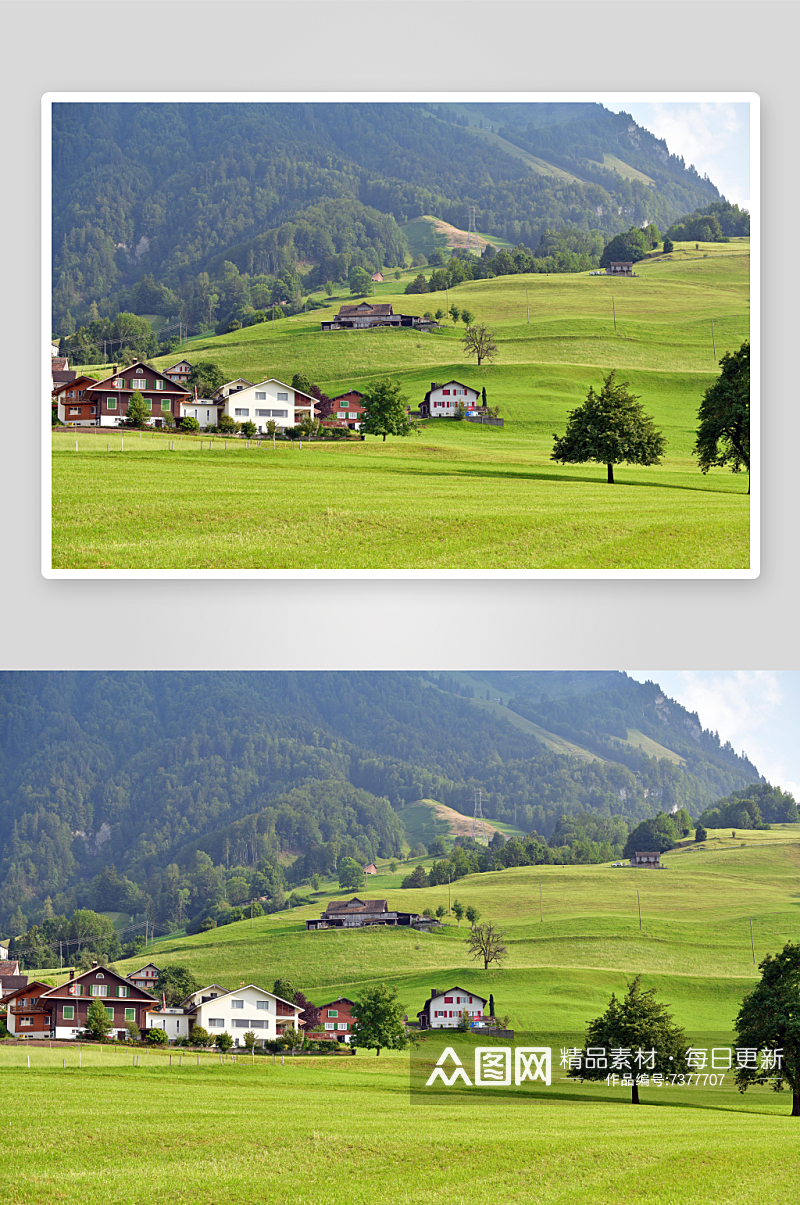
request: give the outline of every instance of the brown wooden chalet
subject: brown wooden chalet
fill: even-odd
[[[321,330],[364,329],[378,326],[401,327],[416,327],[423,321],[419,316],[395,314],[390,303],[370,303],[365,301],[355,305],[343,305],[335,318],[321,321]]]
[[[118,371],[115,367],[111,375],[85,391],[88,401],[97,403],[99,426],[122,426],[126,421],[129,401],[134,392],[140,392],[152,414],[152,422],[155,427],[164,426],[164,415],[170,413],[176,420],[180,417],[179,404],[190,396],[190,391],[167,376],[140,361]]]
[[[420,923],[425,919],[417,914],[389,911],[387,900],[364,900],[354,896],[351,900],[331,901],[319,919],[306,921],[307,930],[315,929],[364,927],[370,925],[412,925]]]
[[[16,1037],[52,1037],[50,1012],[41,1002],[41,996],[51,989],[51,985],[34,980],[5,994],[1,1002],[6,1009],[6,1026],[10,1034]]]
[[[37,1012],[47,1013],[46,1027],[40,1031],[49,1037],[59,1039],[76,1039],[85,1028],[88,1009],[95,1000],[99,999],[105,1007],[112,1025],[109,1038],[127,1038],[127,1024],[133,1022],[141,1029],[146,1028],[146,1014],[158,1004],[150,993],[138,987],[125,977],[105,966],[95,966],[77,976],[71,970],[69,980],[56,988],[43,985],[45,989],[37,995]]]
[[[67,426],[78,425],[98,425],[99,419],[97,399],[90,400],[86,392],[97,384],[95,378],[84,375],[76,376],[74,380],[57,385],[53,389],[52,399],[59,420]]]
[[[660,858],[661,856],[659,851],[648,851],[640,852],[636,851],[630,859],[630,865],[636,867],[662,869]]]

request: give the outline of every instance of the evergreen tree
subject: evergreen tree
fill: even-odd
[[[568,1077],[581,1080],[605,1080],[612,1064],[611,1050],[621,1052],[620,1061],[627,1060],[627,1067],[619,1068],[632,1076],[632,1104],[639,1104],[639,1086],[636,1075],[673,1074],[685,1068],[687,1044],[684,1031],[676,1025],[666,1006],[657,1002],[654,989],[643,990],[639,974],[629,984],[624,1000],[618,1001],[613,992],[605,1012],[589,1024],[585,1038],[585,1045],[576,1060],[581,1065],[570,1067]]]
[[[109,1032],[113,1027],[113,1022],[100,999],[94,999],[88,1009],[85,1027],[86,1033],[91,1037],[101,1040],[106,1037]]]
[[[583,463],[591,460],[607,464],[607,481],[614,484],[613,465],[624,461],[629,464],[650,465],[659,463],[665,447],[664,435],[656,429],[652,418],[646,415],[636,396],[629,393],[626,382],[617,383],[613,371],[608,374],[599,395],[590,387],[586,402],[569,414],[566,434],[562,438],[554,434],[555,445],[550,459],[564,463]]]
[[[131,396],[128,403],[127,418],[127,424],[135,428],[141,429],[149,425],[152,415],[150,410],[141,393],[135,390]]]

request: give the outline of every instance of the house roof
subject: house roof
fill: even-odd
[[[337,999],[314,1007],[321,1010],[333,1007],[339,1004],[343,1004],[352,1005],[356,1002],[346,997],[339,997]]]
[[[60,357],[54,356],[51,360],[51,365],[52,371],[64,371],[68,370],[68,357]]]
[[[163,372],[149,366],[144,361],[138,361],[119,369],[114,373],[94,384],[94,389],[111,388],[115,390],[127,390],[131,387],[126,385],[120,386],[111,385],[110,382],[120,379],[123,373],[133,370],[142,369],[151,374],[155,373],[159,377],[169,382],[170,390],[181,390],[191,396],[190,392],[185,386],[173,381]]]
[[[27,983],[27,977],[23,976],[26,982],[15,986],[11,991],[4,991],[1,1002],[6,1003],[20,994],[36,987],[43,987],[46,991],[50,989],[52,985],[46,984],[42,981],[33,980]]]
[[[7,976],[19,975],[19,964],[18,960],[5,960],[0,962],[0,978],[4,978]]]
[[[49,997],[69,997],[73,994],[69,990],[73,984],[80,983],[92,977],[101,976],[105,979],[108,975],[115,981],[130,987],[135,991],[139,992],[148,1000],[155,1002],[156,998],[145,989],[139,986],[126,977],[105,965],[98,965],[66,981],[60,985],[51,989],[45,994]]]
[[[470,989],[465,989],[457,985],[447,989],[441,990],[432,988],[430,997],[426,1004],[429,1004],[433,999],[451,994],[457,992],[472,996],[474,1000],[480,1000],[485,1004],[487,998],[482,997],[474,991]]]
[[[52,380],[53,386],[72,383],[76,380],[78,374],[74,371],[54,371],[52,373]]]
[[[250,983],[231,990],[222,989],[220,994],[213,1001],[215,1004],[226,996],[234,996],[250,988],[264,995],[279,1001],[297,1010],[298,1014],[303,1009],[292,1001],[289,1001],[253,983]],[[210,1004],[211,1001],[200,1002]],[[196,1007],[200,1007],[199,1003]]]
[[[138,971],[131,973],[128,977],[129,979],[133,979],[135,975],[140,975],[147,969],[151,968],[160,974],[160,969],[156,965],[150,962],[141,967]]]
[[[97,384],[95,378],[85,375],[75,375],[75,379],[68,381],[62,381],[57,386],[54,379],[53,395],[58,394],[68,389],[87,384],[90,386]],[[72,375],[70,374],[61,374],[64,375]]]
[[[387,303],[378,303],[374,304],[363,302],[356,305],[345,305],[341,306],[337,316],[340,317],[345,317],[369,314],[373,316],[389,316],[393,315],[393,308],[391,304]]]
[[[5,976],[0,979],[0,983],[2,986],[2,991],[5,993],[13,991],[18,988],[24,988],[28,982],[28,977],[25,975],[17,975],[15,976]]]
[[[462,382],[455,380],[450,380],[443,383],[437,383],[432,388],[438,389],[447,387],[452,385],[456,385],[462,388],[470,389],[472,392],[479,393],[480,391],[471,386],[469,386]]]
[[[377,911],[388,912],[388,900],[363,900],[357,897],[348,900],[331,901],[325,910],[325,914],[357,914],[366,912],[373,913]]]

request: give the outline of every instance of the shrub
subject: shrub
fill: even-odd
[[[218,1034],[217,1034],[214,1040],[214,1045],[221,1051],[225,1052],[231,1049],[233,1045],[233,1040],[229,1034],[224,1031]]]
[[[211,1045],[212,1039],[209,1033],[204,1027],[195,1025],[192,1029],[190,1035],[190,1041],[192,1045],[204,1047]]]
[[[695,831],[695,842],[701,842],[706,840],[708,835],[707,830],[703,827],[699,825]]]
[[[147,1039],[148,1043],[154,1046],[163,1046],[168,1045],[169,1040],[166,1032],[164,1029],[153,1027],[147,1031]]]

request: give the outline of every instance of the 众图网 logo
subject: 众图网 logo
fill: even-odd
[[[551,1082],[551,1047],[513,1047],[477,1047],[474,1052],[474,1066],[471,1079],[462,1061],[452,1047],[446,1047],[438,1059],[434,1070],[424,1085],[429,1088],[439,1081],[446,1087],[462,1084],[471,1087],[512,1086],[519,1086],[525,1082],[538,1080],[549,1086]]]

